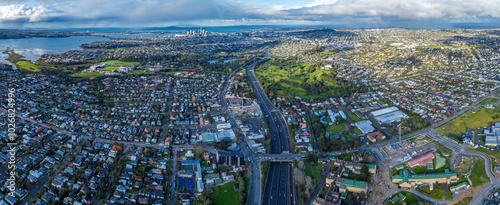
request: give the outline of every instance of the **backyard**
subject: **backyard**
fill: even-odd
[[[341,123],[342,124],[331,125],[327,127],[327,131],[328,131],[330,135],[332,135],[336,134],[345,129],[345,124]]]

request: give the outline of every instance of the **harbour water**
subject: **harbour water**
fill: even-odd
[[[7,50],[12,50],[16,53],[24,56],[24,59],[34,62],[42,55],[46,53],[60,53],[72,50],[78,50],[83,48],[79,47],[83,44],[99,41],[106,41],[111,40],[107,37],[93,36],[70,36],[72,37],[50,38],[38,38],[16,39],[0,39],[0,62],[10,64],[6,59],[9,55],[1,53],[1,52]],[[183,33],[187,30],[196,30],[201,29],[198,27],[169,27],[165,28],[149,29],[151,30],[138,33],[130,33],[132,34],[121,33],[119,30],[115,31],[113,29],[98,31],[93,31],[95,35],[105,35],[111,38],[149,38],[159,36],[171,36],[177,33]],[[244,30],[253,29],[266,26],[229,26],[227,27],[205,27],[204,30],[211,32],[219,32],[223,33],[230,32],[236,32]],[[151,31],[167,31],[167,33],[159,34],[151,33]]]
[[[7,49],[12,50],[16,53],[24,56],[24,59],[28,60],[35,61],[44,53],[57,53],[64,52],[70,50],[75,50],[82,49],[80,46],[85,43],[89,43],[97,41],[106,41],[110,38],[91,36],[71,36],[73,37],[49,38],[39,38],[17,39],[0,39],[0,51],[3,51]],[[2,53],[0,56],[0,63],[10,63],[5,59],[9,56]]]

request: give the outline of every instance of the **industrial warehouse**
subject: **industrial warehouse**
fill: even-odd
[[[393,122],[397,122],[402,120],[403,119],[408,118],[408,115],[407,115],[399,110],[398,108],[393,106],[393,107],[386,108],[378,110],[371,112],[371,113],[376,120],[381,124],[390,124]]]

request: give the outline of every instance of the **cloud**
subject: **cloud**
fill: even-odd
[[[315,1],[311,3],[306,5],[305,7],[310,7],[324,5],[329,5],[334,4],[339,0],[315,0]]]
[[[218,20],[222,22],[233,22],[227,20],[256,19],[262,19],[271,18],[276,13],[285,8],[282,6],[267,6],[251,5],[240,3],[226,1],[210,0],[180,0],[176,1],[148,0],[123,0],[119,1],[111,0],[82,0],[58,6],[54,6],[53,11],[47,21],[58,22],[79,23],[77,24],[115,26],[119,24],[130,26],[145,26],[159,24],[180,23],[184,23],[192,21],[201,21]]]
[[[304,6],[289,7],[285,5],[258,5],[249,1],[211,0],[80,0],[73,1],[67,0],[39,0],[21,1],[14,5],[0,6],[0,23],[9,22],[42,23],[64,26],[140,26],[186,24],[193,24],[204,22],[218,23],[225,25],[230,24],[264,22],[277,22],[281,24],[300,22],[321,23],[333,23],[341,21],[346,21],[358,23],[374,23],[387,22],[442,20],[452,21],[457,19],[500,18],[500,1],[496,0],[361,0],[316,0]],[[33,6],[21,5],[16,4],[28,4]],[[16,0],[8,0],[12,3]]]
[[[289,10],[289,15],[299,16],[313,20],[333,18],[341,16],[362,17],[377,17],[375,16],[389,17],[396,20],[415,20],[438,19],[458,19],[484,17],[500,18],[500,1],[490,0],[438,0],[440,1],[432,0],[377,0],[342,0],[334,1],[318,0],[307,7]],[[318,3],[324,3],[323,5]]]
[[[23,5],[9,5],[7,6],[0,6],[0,22],[38,22],[42,21],[48,16],[49,10],[44,7],[45,6],[30,7]]]
[[[274,20],[276,16],[286,9],[280,5],[254,5],[235,2],[216,0],[179,0],[175,1],[149,0],[124,0],[120,1],[108,0],[82,0],[72,4],[68,4],[58,7],[59,13],[56,18],[51,18],[51,20],[61,22],[65,20],[87,24],[99,24],[103,25],[116,24],[124,24],[130,26],[143,26],[172,23],[185,23],[205,21],[219,21],[226,24],[232,22],[240,22],[244,19],[267,20],[265,19]]]

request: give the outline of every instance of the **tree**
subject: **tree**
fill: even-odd
[[[307,176],[305,180],[305,186],[306,190],[305,188],[306,192],[307,192],[309,193],[312,188],[312,180],[311,176]]]
[[[201,193],[200,198],[204,203],[207,199],[208,199],[206,190],[205,190]]]
[[[294,180],[296,184],[301,185],[305,182],[305,176],[304,172],[297,168],[294,168],[293,171],[294,176]]]
[[[324,156],[322,152],[319,152],[318,155],[318,159],[322,159]]]
[[[237,180],[239,189],[240,203],[241,205],[245,205],[246,203],[246,196],[245,183],[244,179],[240,173],[238,171],[236,174],[238,181]]]
[[[305,163],[303,161],[299,161],[298,166],[299,169],[301,170],[305,170],[306,166],[305,168]]]
[[[369,170],[366,164],[363,164],[363,165],[360,171],[360,179],[369,183],[371,180],[371,173],[370,175]]]
[[[362,159],[361,162],[364,163],[368,163],[368,159],[369,155],[367,154],[365,154]]]
[[[147,148],[144,153],[144,156],[149,157],[151,157],[151,150],[148,148]]]
[[[327,188],[326,187],[322,187],[320,193],[318,195],[320,198],[324,198],[326,194],[327,190]]]
[[[361,192],[360,192],[359,196],[360,200],[365,200],[366,196],[365,192],[363,191]]]
[[[338,167],[334,165],[333,165],[330,167],[331,171],[332,172],[336,172],[338,169]]]
[[[306,157],[306,161],[310,163],[317,163],[318,159],[318,157],[314,155],[313,155],[310,153],[308,153]]]

